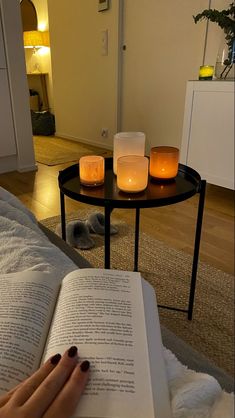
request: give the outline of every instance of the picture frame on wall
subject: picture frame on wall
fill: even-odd
[[[101,12],[105,11],[109,9],[109,0],[98,0],[98,11]]]

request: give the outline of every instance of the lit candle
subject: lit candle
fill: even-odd
[[[120,157],[130,155],[135,155],[144,156],[145,154],[145,134],[141,132],[120,132],[115,135],[114,138],[113,161],[113,168],[114,174],[117,174],[117,159]]]
[[[80,158],[79,161],[79,169],[80,181],[82,185],[87,186],[98,186],[104,183],[104,158],[101,156],[90,155],[92,156],[85,156]]]
[[[212,80],[214,72],[214,66],[200,66],[199,76],[199,80]]]
[[[150,175],[155,178],[162,179],[172,179],[177,175],[178,169],[179,153],[179,149],[174,147],[162,146],[158,146],[160,147],[155,147],[151,149],[150,156]]]
[[[118,158],[117,163],[117,185],[120,190],[126,192],[131,193],[135,193],[143,191],[147,187],[148,181],[148,158],[143,156],[133,156],[129,155]]]

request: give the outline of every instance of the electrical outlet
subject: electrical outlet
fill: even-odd
[[[101,131],[101,135],[103,138],[107,138],[109,133],[107,128],[102,128]]]

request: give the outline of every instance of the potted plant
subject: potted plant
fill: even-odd
[[[219,76],[219,78],[226,79],[230,71],[234,67],[235,59],[235,18],[234,20],[235,12],[235,6],[234,2],[230,4],[228,9],[219,11],[214,9],[207,9],[193,17],[195,23],[196,23],[204,19],[216,23],[223,29],[225,37],[225,41],[227,45],[227,55],[225,58],[223,53],[222,66],[222,71]]]

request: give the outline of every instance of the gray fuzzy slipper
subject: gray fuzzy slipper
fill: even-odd
[[[89,229],[89,231],[90,233],[103,235],[105,234],[105,218],[103,214],[101,213],[93,213],[88,216],[88,217],[86,224]],[[116,234],[118,233],[118,229],[116,226],[112,225],[110,225],[110,235]]]
[[[71,245],[73,247],[80,249],[85,250],[93,248],[95,244],[93,240],[90,236],[89,230],[88,227],[85,222],[81,221],[71,221],[67,223],[66,228],[66,239],[67,243]],[[56,228],[56,233],[61,236],[61,224],[58,224]]]

